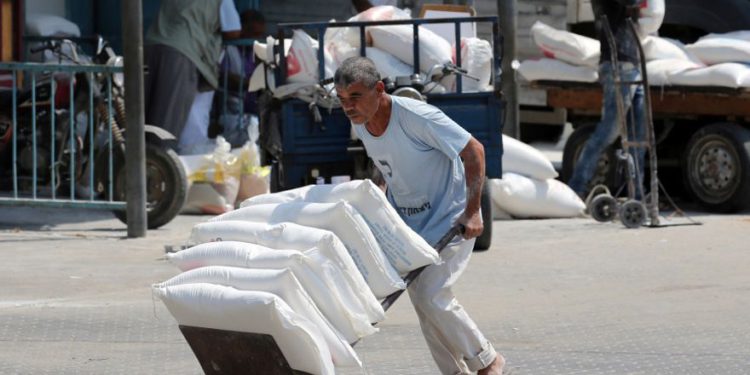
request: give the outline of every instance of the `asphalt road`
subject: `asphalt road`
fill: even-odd
[[[469,268],[455,290],[462,304],[518,374],[750,374],[750,274],[750,214],[720,216],[699,214],[692,216],[704,225],[627,230],[617,223],[600,224],[588,219],[495,222],[492,249],[474,254]],[[184,243],[192,226],[208,217],[182,216],[143,239],[125,240],[125,226],[105,212],[45,210],[2,207],[0,215],[0,374],[54,374],[93,373],[100,374],[201,373],[201,369],[166,308],[151,296],[149,286],[179,273],[163,260],[164,246]],[[402,299],[389,312],[380,332],[355,347],[366,367],[343,374],[437,374],[407,297]]]

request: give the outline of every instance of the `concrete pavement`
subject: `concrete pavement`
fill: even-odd
[[[475,253],[467,272],[455,290],[461,302],[518,374],[750,374],[750,328],[747,317],[750,310],[750,214],[718,216],[696,214],[703,226],[684,226],[655,229],[625,230],[619,223],[600,224],[587,219],[494,222],[493,247],[487,252]],[[105,212],[73,211],[2,207],[0,215],[0,374],[46,374],[91,373],[102,374],[201,373],[200,368],[164,305],[151,297],[149,286],[179,273],[163,260],[164,245],[184,243],[192,225],[209,217],[181,216],[163,228],[150,232],[146,239],[125,240],[125,226]],[[407,298],[401,299],[390,312],[379,333],[362,341],[356,348],[367,367],[344,374],[437,374]]]

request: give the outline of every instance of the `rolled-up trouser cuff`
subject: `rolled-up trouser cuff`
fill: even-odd
[[[476,372],[489,366],[496,359],[497,353],[492,345],[489,341],[485,343],[482,351],[472,358],[465,358],[465,362],[470,371]]]

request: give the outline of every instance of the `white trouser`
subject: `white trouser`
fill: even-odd
[[[475,239],[451,244],[440,253],[442,263],[427,267],[409,287],[409,295],[417,313],[422,331],[432,355],[442,374],[450,375],[457,374],[469,374],[486,367],[493,362],[496,356],[495,350],[455,298],[451,288],[466,268],[473,250]]]

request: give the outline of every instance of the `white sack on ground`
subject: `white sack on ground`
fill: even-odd
[[[291,269],[294,274],[304,287],[321,311],[336,329],[351,343],[359,338],[376,332],[371,327],[356,329],[368,323],[366,319],[355,316],[348,310],[341,308],[337,301],[334,284],[343,280],[329,280],[330,273],[325,271],[328,265],[314,261],[300,252],[292,250],[274,250],[261,246],[248,243],[229,241],[202,244],[176,253],[168,253],[166,258],[184,272],[196,268],[210,266],[227,266],[260,269]]]
[[[682,72],[698,68],[704,67],[704,65],[690,61],[681,59],[662,59],[658,60],[654,60],[647,63],[647,68],[649,83],[652,86],[665,86],[675,84],[671,81],[671,77]]]
[[[414,41],[413,34],[413,27],[410,25],[396,25],[392,26],[374,26],[367,29],[372,38],[373,46],[389,53],[393,55],[408,65],[414,66],[413,45]],[[451,45],[443,38],[426,28],[419,26],[419,46],[420,60],[419,69],[423,72],[429,72],[434,65],[440,65],[451,62]]]
[[[498,220],[512,220],[513,218],[510,214],[505,211],[493,201],[492,203],[493,209],[492,207],[493,217],[493,221]]]
[[[275,249],[301,250],[305,255],[311,256],[310,249],[317,249],[336,265],[345,281],[331,287],[332,291],[339,294],[337,300],[343,308],[356,314],[363,313],[368,317],[368,321],[373,323],[382,321],[385,317],[384,311],[354,263],[345,246],[333,232],[316,228],[308,227],[292,223],[285,223],[270,225],[263,223],[230,220],[226,221],[201,223],[194,226],[191,232],[190,243],[195,244],[218,241],[235,241],[252,243]]]
[[[686,50],[693,54],[705,64],[710,65],[732,62],[746,62],[750,61],[750,41],[746,41],[738,39],[713,37],[714,38],[702,39],[693,44],[687,46]]]
[[[576,66],[554,59],[543,58],[538,60],[527,60],[522,62],[518,69],[518,73],[525,79],[530,82],[547,80],[575,82],[587,82],[589,83],[598,81],[598,73],[597,68],[586,66]]]
[[[700,60],[686,49],[684,44],[677,40],[667,38],[663,38],[655,36],[647,36],[642,41],[645,56],[647,61],[670,59],[686,60],[695,63],[702,64]]]
[[[281,298],[269,293],[250,291],[240,291],[230,287],[208,284],[189,284],[152,289],[154,294],[160,298],[180,325],[231,331],[265,334],[272,335],[291,368],[312,374],[331,375],[335,373],[328,346],[317,328],[307,319],[293,311]]]
[[[503,145],[502,166],[504,172],[511,172],[542,180],[550,178],[555,178],[559,175],[555,170],[553,164],[538,150],[520,141],[503,134]]]
[[[665,0],[646,0],[641,3],[641,7],[640,16],[638,20],[638,25],[639,33],[644,36],[657,33],[663,22],[665,14]]]
[[[387,259],[362,215],[346,202],[331,203],[317,203],[294,202],[283,204],[266,204],[246,207],[215,217],[210,221],[240,220],[271,223],[291,222],[312,227],[329,230],[336,234],[346,246],[352,258],[376,297],[383,298],[396,291],[405,288],[405,284],[397,272]]]
[[[241,207],[248,207],[260,204],[274,204],[296,202],[333,203],[344,200],[353,207],[363,216],[378,243],[388,259],[389,263],[402,275],[420,267],[438,262],[440,256],[424,239],[415,232],[402,220],[397,212],[391,205],[382,190],[370,180],[356,180],[336,185],[311,185],[278,193],[262,195],[251,198],[241,203]]]
[[[160,288],[179,285],[203,283],[221,285],[234,288],[239,290],[265,292],[278,296],[292,308],[292,310],[310,320],[317,328],[328,345],[335,365],[343,367],[357,366],[361,368],[361,362],[352,348],[324,316],[290,269],[275,270],[271,269],[250,269],[222,266],[210,266],[191,270],[183,273],[153,287]]]
[[[582,215],[585,208],[583,201],[565,184],[555,179],[540,180],[532,179],[513,173],[504,173],[502,179],[490,179],[492,199],[500,208],[517,218],[556,218],[577,217]]]
[[[701,68],[687,70],[674,74],[670,78],[670,82],[675,85],[696,86],[717,86],[733,88],[744,87],[750,87],[750,67],[744,64],[734,63],[724,63]]]
[[[581,65],[591,67],[597,67],[599,62],[600,54],[600,42],[594,39],[563,30],[558,30],[547,25],[540,21],[536,21],[531,29],[531,34],[534,42],[539,47],[546,57],[561,60],[574,65]]]

